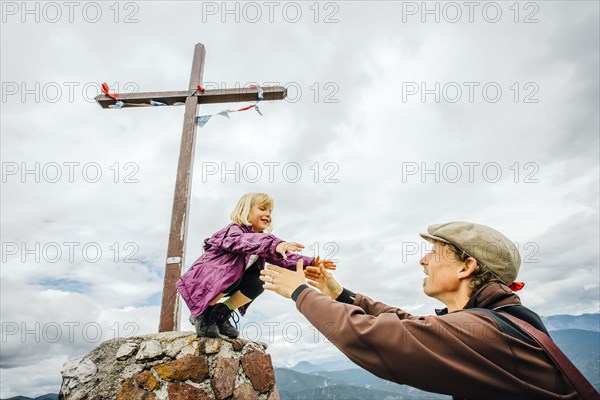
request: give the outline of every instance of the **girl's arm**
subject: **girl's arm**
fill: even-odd
[[[240,254],[255,254],[262,257],[273,257],[276,253],[276,248],[279,243],[284,241],[268,233],[249,233],[242,231],[238,225],[232,225],[223,238],[212,241],[212,244],[227,251]]]
[[[240,254],[255,254],[276,265],[295,270],[296,263],[299,259],[303,260],[305,266],[313,265],[315,259],[311,257],[305,257],[291,251],[286,252],[287,260],[282,257],[277,248],[279,244],[283,243],[292,250],[298,250],[304,247],[296,243],[284,243],[284,241],[269,233],[261,233],[245,232],[237,225],[233,225],[225,232],[225,236],[221,239],[211,240],[211,244],[215,245],[227,251]]]
[[[304,269],[308,266],[314,265],[315,259],[314,257],[303,256],[299,254],[295,253],[287,253],[287,260],[277,254],[274,256],[264,257],[267,262],[287,269],[295,271],[296,269],[296,264],[298,260],[302,259],[303,261]]]

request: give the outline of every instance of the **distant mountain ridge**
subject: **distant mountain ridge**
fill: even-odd
[[[338,399],[351,400],[356,399],[385,400],[401,400],[446,399],[449,397],[424,392],[408,386],[400,385],[380,379],[363,370],[358,368],[341,371],[325,371],[306,374],[283,368],[276,368],[275,372],[278,390],[282,400],[304,400],[325,399],[334,400]],[[331,375],[331,378],[323,375]],[[377,380],[382,382],[378,384]]]
[[[571,315],[555,315],[541,318],[548,331],[571,329],[589,330],[590,331],[600,332],[600,312],[595,314],[584,314],[575,316]]]
[[[275,369],[277,384],[282,400],[326,399],[331,400],[344,399],[344,400],[369,398],[374,400],[383,399],[389,400],[400,399],[407,400],[448,399],[448,397],[420,391],[411,387],[382,380],[359,368],[347,359],[340,359],[317,364],[303,361],[292,367],[286,368],[280,367]],[[595,387],[600,390],[600,313],[595,314],[569,315],[558,315],[541,317],[553,339]],[[47,394],[37,397],[17,396],[0,400],[58,400],[58,394]]]
[[[303,373],[311,373],[321,371],[337,371],[349,369],[356,367],[356,365],[347,359],[341,359],[341,360],[325,362],[317,364],[313,364],[307,361],[303,361],[292,367],[288,368],[295,371]]]

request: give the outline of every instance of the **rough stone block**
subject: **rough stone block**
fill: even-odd
[[[257,350],[253,350],[245,354],[242,359],[242,364],[244,371],[250,380],[254,388],[261,393],[266,392],[273,388],[275,384],[275,377],[270,355],[269,355]]]
[[[231,343],[234,350],[237,351],[241,351],[246,344],[247,343],[249,343],[245,340],[241,339],[225,339],[230,343]]]
[[[223,399],[232,395],[235,386],[235,382],[239,368],[239,360],[231,358],[219,357],[217,361],[214,374],[211,383],[214,392],[217,399]]]
[[[98,370],[96,364],[89,359],[83,357],[76,359],[72,360],[68,360],[63,367],[61,371],[63,377],[73,378],[79,382],[77,383],[83,383],[87,382],[92,379]]]
[[[155,340],[149,340],[141,343],[139,351],[135,357],[137,361],[150,359],[158,357],[163,354],[162,346],[159,341]]]
[[[206,338],[202,343],[201,348],[201,352],[204,354],[211,354],[218,353],[221,347],[222,340],[221,339],[211,338]]]
[[[259,399],[258,395],[254,389],[251,384],[246,383],[239,386],[234,390],[233,395],[233,400],[257,400]]]
[[[131,378],[124,381],[118,394],[117,395],[116,400],[156,400],[156,394],[148,392],[140,388],[136,385],[134,380]]]
[[[193,346],[193,340],[190,340],[187,336],[182,338],[178,338],[172,341],[164,343],[164,353],[168,356],[172,358],[176,358],[181,351],[185,349],[186,354],[195,354],[195,349]],[[188,347],[191,347],[192,351],[189,351]]]
[[[202,389],[183,383],[170,383],[167,390],[169,400],[214,400],[206,394]]]
[[[204,356],[187,355],[174,361],[155,366],[154,369],[161,378],[167,381],[184,381],[189,379],[194,382],[201,383],[206,377],[209,371],[208,362]]]
[[[128,342],[120,346],[116,353],[116,356],[117,360],[124,360],[135,354],[139,347],[140,346],[136,343],[132,342]]]
[[[133,378],[137,384],[137,385],[146,390],[153,391],[160,387],[160,381],[149,371],[147,370],[140,373],[136,374]]]

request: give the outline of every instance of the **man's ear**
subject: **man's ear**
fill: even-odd
[[[462,266],[461,270],[459,272],[459,278],[464,279],[469,277],[473,275],[477,268],[477,261],[472,257],[468,257],[467,259]]]

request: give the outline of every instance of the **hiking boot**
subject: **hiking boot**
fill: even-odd
[[[219,333],[230,338],[238,338],[240,331],[229,322],[229,318],[234,314],[234,311],[230,310],[225,304],[221,303],[217,303],[212,310],[209,316],[209,320],[215,323],[218,329]]]
[[[210,315],[215,306],[208,306],[204,312],[195,318],[194,323],[196,331],[198,337],[204,337],[217,338],[219,334],[219,330],[215,322],[211,320]]]

